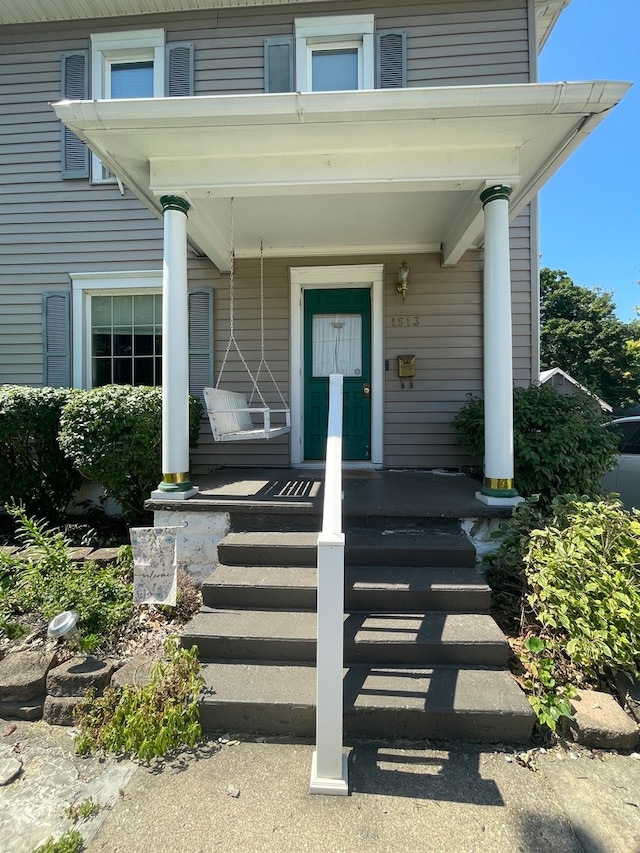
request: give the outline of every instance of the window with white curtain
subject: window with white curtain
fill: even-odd
[[[362,316],[358,314],[315,314],[312,319],[312,371],[314,377],[328,376],[333,373],[338,373],[348,377],[357,377],[362,375]]]

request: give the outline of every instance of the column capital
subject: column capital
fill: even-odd
[[[179,196],[171,195],[166,195],[159,198],[162,205],[163,214],[169,210],[173,210],[181,212],[186,215],[190,207],[189,203],[186,200]]]
[[[484,190],[480,195],[480,199],[484,208],[489,202],[501,199],[508,201],[512,191],[512,187],[505,185],[495,185]]]

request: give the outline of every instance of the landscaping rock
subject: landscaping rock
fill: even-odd
[[[51,725],[64,726],[71,726],[75,725],[74,711],[78,704],[82,701],[82,697],[78,696],[47,696],[44,703],[42,718],[45,722]]]
[[[52,666],[56,664],[56,652],[42,648],[37,650],[28,650],[7,654],[0,662],[0,703],[23,703],[39,696],[45,692],[47,674]]]
[[[109,683],[115,667],[112,662],[100,660],[90,656],[84,657],[77,656],[50,670],[47,677],[46,686],[48,695],[54,697],[82,697],[88,689],[93,688],[100,694]]]
[[[0,786],[5,786],[15,779],[21,771],[22,767],[22,762],[14,758],[4,758],[0,760]]]
[[[147,686],[151,681],[151,672],[158,661],[145,656],[136,656],[127,661],[121,668],[115,671],[111,679],[111,685],[114,687],[124,687],[130,685],[136,687]]]
[[[94,551],[89,555],[88,559],[95,562],[100,565],[104,566],[114,562],[116,559],[120,550],[119,546],[110,548],[101,548]]]
[[[640,683],[637,679],[633,680],[624,674],[620,673],[616,676],[616,685],[620,699],[624,706],[637,723],[640,723]]]
[[[44,694],[26,701],[0,701],[0,718],[5,719],[17,719],[29,721],[35,721],[41,719],[43,713],[43,709],[45,698]]]
[[[590,748],[618,749],[633,749],[639,741],[638,727],[610,694],[589,690],[580,690],[571,702],[574,712],[574,717],[570,724],[570,731],[575,741]]]

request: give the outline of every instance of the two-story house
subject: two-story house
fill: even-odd
[[[567,0],[297,0],[34,0],[23,4],[0,0],[0,85],[2,89],[3,263],[0,269],[0,382],[88,387],[109,383],[160,384],[164,358],[167,418],[162,490],[188,492],[191,486],[185,424],[187,384],[195,394],[215,383],[233,332],[221,386],[249,393],[263,350],[290,413],[291,430],[271,440],[216,442],[206,429],[195,461],[200,465],[296,466],[322,459],[328,373],[345,375],[345,460],[375,467],[460,468],[473,462],[456,443],[450,422],[470,391],[486,397],[487,443],[482,500],[499,502],[513,497],[511,389],[539,378],[536,192],[625,94],[626,84],[612,82],[536,83],[537,55]],[[282,405],[267,379],[265,394],[271,404]]]

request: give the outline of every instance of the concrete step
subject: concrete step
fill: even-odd
[[[221,564],[241,566],[316,566],[317,532],[264,532],[245,531],[228,533],[218,545],[218,559]]]
[[[508,645],[504,636],[490,616],[483,614],[459,614],[435,611],[407,614],[356,612],[344,616],[344,658],[347,663],[398,664],[460,664],[495,667],[507,665]],[[182,645],[198,645],[200,658],[245,661],[314,662],[316,650],[316,613],[302,611],[210,609],[204,608],[183,629]]]
[[[219,565],[203,583],[201,588],[204,606],[213,607],[286,609],[297,610],[315,610],[317,597],[316,579],[317,575],[315,566],[237,566]]]
[[[474,567],[476,550],[460,530],[459,522],[412,528],[349,528],[346,532],[345,561],[347,565],[398,567],[402,566],[459,567]],[[221,564],[252,566],[316,566],[317,533],[300,531],[273,531],[267,532],[243,531],[230,533],[218,544],[218,558]]]
[[[383,667],[353,666],[344,670],[344,728],[346,736],[472,740],[484,742],[523,743],[531,737],[534,715],[524,695],[509,673],[501,670],[450,666],[416,667]],[[201,706],[201,719],[204,730],[210,733],[226,732],[313,737],[315,730],[315,707],[316,675],[314,665],[296,665],[217,662],[204,664],[203,671],[207,688]]]
[[[393,569],[379,566],[353,567],[345,569],[345,609],[350,610],[393,611],[448,610],[452,612],[470,612],[488,613],[491,591],[475,568],[439,567],[401,567]],[[232,566],[220,565],[202,585],[203,604],[209,607],[252,608],[312,610],[316,608],[316,569],[311,567],[247,566]]]
[[[401,566],[444,567],[474,567],[476,559],[475,549],[460,529],[459,522],[449,524],[432,525],[427,527],[375,529],[354,527],[347,530],[346,539],[345,560],[347,565],[397,567]]]

